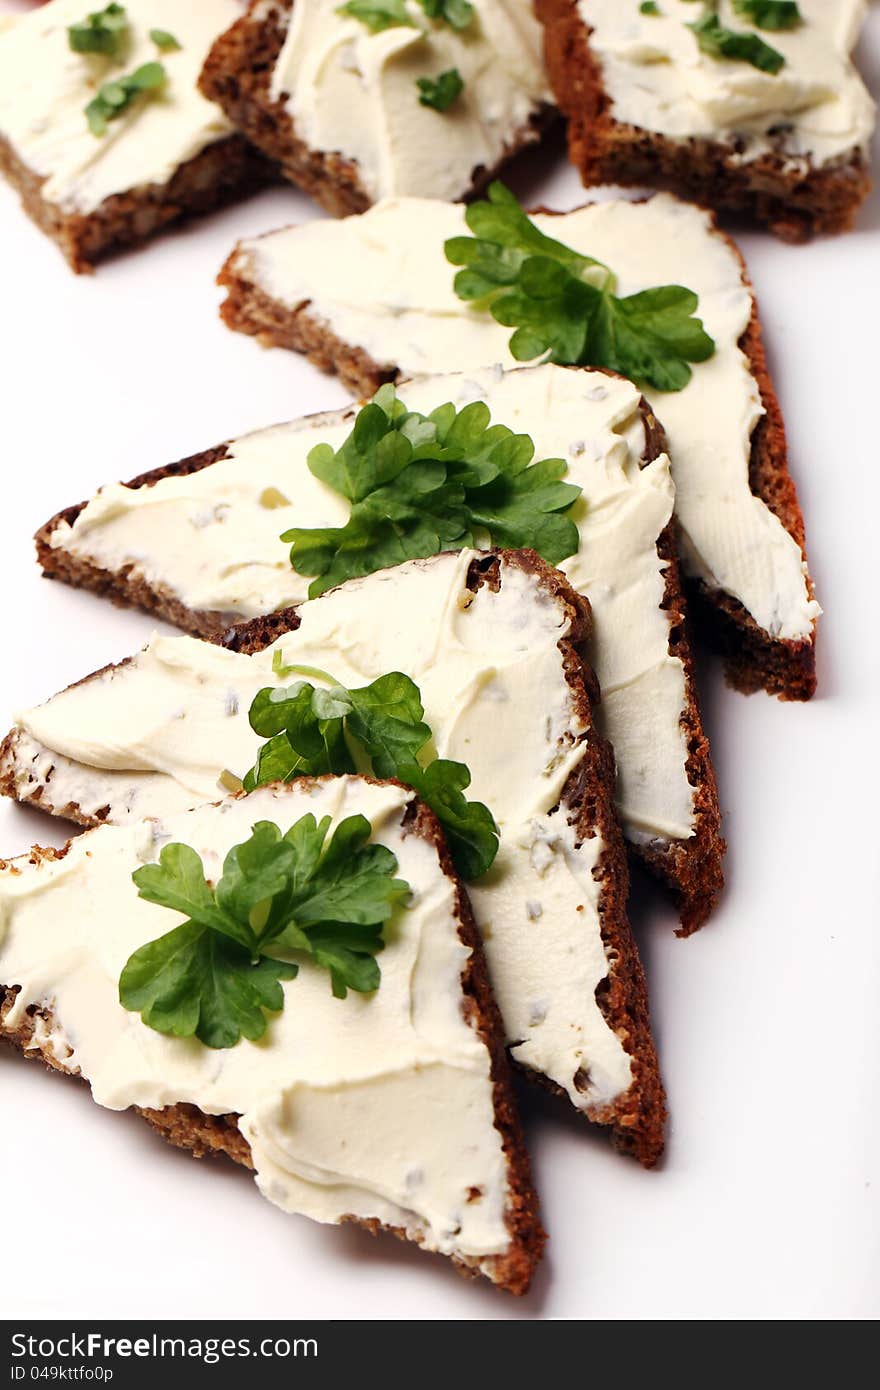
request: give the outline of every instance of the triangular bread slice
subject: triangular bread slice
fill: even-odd
[[[611,266],[622,296],[666,283],[685,285],[699,296],[698,313],[717,346],[713,358],[695,367],[691,381],[681,392],[645,391],[667,434],[675,487],[680,552],[700,633],[724,655],[730,681],[745,692],[763,688],[786,699],[807,699],[815,690],[815,628],[819,611],[806,565],[803,520],[789,467],[784,423],[765,359],[757,305],[744,263],[733,241],[719,229],[711,212],[660,193],[646,202],[612,199],[562,213],[536,212],[533,219],[546,234]],[[447,238],[468,234],[462,205],[395,197],[340,223],[295,226],[239,243],[218,276],[228,295],[220,312],[229,326],[271,344],[303,352],[324,369],[336,371],[354,391],[370,395],[382,382],[427,372],[466,371],[495,363],[511,367],[510,329],[501,326],[486,310],[457,298],[443,247]]]
[[[38,708],[22,713],[0,752],[0,783],[6,793],[87,825],[167,815],[214,798],[230,772],[240,776],[251,766],[261,741],[248,724],[248,709],[257,690],[296,679],[284,668],[308,666],[317,685],[323,672],[352,688],[392,671],[404,671],[419,687],[437,755],[466,763],[473,779],[467,795],[488,805],[500,827],[500,851],[490,871],[468,887],[512,1057],[525,1070],[568,1098],[578,1113],[610,1127],[617,1144],[650,1166],[663,1150],[664,1098],[650,1029],[644,976],[626,916],[627,860],[613,805],[613,757],[592,725],[589,693],[593,681],[577,655],[588,628],[588,609],[559,573],[528,552],[465,552],[411,562],[341,586],[315,600],[234,629],[225,648],[187,637],[154,637],[142,652],[75,685]]]
[[[565,458],[568,480],[583,489],[575,513],[581,547],[561,568],[591,603],[596,625],[588,654],[603,692],[596,719],[614,747],[618,770],[617,798],[623,829],[638,856],[672,888],[680,907],[683,933],[704,923],[723,885],[720,816],[708,742],[701,721],[672,527],[673,489],[662,429],[633,384],[611,374],[546,365],[505,372],[495,369],[413,380],[399,387],[406,407],[427,413],[443,403],[485,402],[494,421],[533,438],[537,458]],[[233,621],[303,602],[310,582],[293,570],[281,533],[289,526],[344,525],[350,505],[309,472],[307,454],[320,441],[338,448],[352,429],[353,408],[259,431],[133,480],[104,488],[88,504],[67,508],[42,527],[35,540],[45,573],[150,609],[189,631],[216,641]]]
[[[474,0],[467,20],[453,24],[436,6],[428,17],[428,6],[376,6],[380,22],[371,24],[369,14],[344,14],[345,7],[306,0],[252,0],[246,13],[213,41],[198,84],[203,95],[220,107],[239,132],[280,167],[282,173],[335,216],[362,210],[393,189],[439,197],[464,198],[478,191],[513,154],[537,141],[555,117],[543,63],[541,27],[523,0]],[[418,81],[456,72],[464,87],[446,114],[420,99]]]
[[[173,0],[127,0],[117,17],[126,21],[123,49],[115,59],[93,52],[72,51],[69,31],[105,7],[72,0],[52,0],[0,15],[0,171],[19,194],[25,213],[57,244],[74,272],[88,272],[109,253],[141,244],[184,217],[203,214],[249,194],[276,178],[274,167],[237,131],[219,107],[200,96],[196,81],[214,39],[238,17],[237,0],[203,0],[182,6]],[[91,130],[87,111],[112,80],[130,75],[159,59],[164,70],[163,94],[148,92],[117,121],[111,117],[102,135]],[[169,26],[176,44],[159,49],[153,36]]]
[[[117,1110],[133,1107],[169,1139],[197,1155],[217,1151],[254,1170],[260,1192],[283,1209],[326,1222],[354,1221],[373,1230],[383,1229],[450,1257],[464,1273],[480,1273],[513,1293],[525,1293],[544,1243],[498,1019],[470,909],[435,819],[405,787],[349,776],[277,784],[157,821],[145,820],[88,831],[58,851],[37,848],[0,866],[0,1036],[59,1070],[88,1080],[96,1102]],[[397,858],[397,873],[412,889],[410,902],[386,926],[379,987],[371,994],[333,998],[327,974],[305,958],[294,981],[284,982],[285,1008],[271,1017],[263,1039],[220,1050],[156,1032],[118,1002],[119,975],[130,954],[185,920],[184,915],[139,898],[131,875],[172,840],[196,849],[211,880],[231,847],[247,840],[256,821],[273,821],[283,833],[307,814],[337,823],[356,814],[369,820],[373,841],[388,847]]]

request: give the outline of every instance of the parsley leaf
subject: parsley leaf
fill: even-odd
[[[132,874],[141,898],[187,915],[188,920],[132,954],[119,977],[119,1002],[154,1030],[177,1037],[195,1037],[214,1049],[234,1046],[242,1036],[255,1041],[266,1033],[266,1012],[279,1012],[285,1005],[280,981],[295,979],[299,966],[274,952],[302,952],[330,973],[333,996],[344,999],[348,988],[367,993],[379,987],[381,976],[375,956],[383,948],[382,929],[394,910],[409,895],[409,885],[395,877],[397,858],[385,846],[368,843],[372,827],[362,815],[341,820],[328,843],[329,816],[319,823],[308,813],[283,834],[272,822],[256,822],[249,839],[229,850],[216,888],[207,883],[200,857],[183,843],[164,846],[158,863],[144,866]]]
[[[309,471],[351,502],[350,518],[343,528],[291,528],[280,539],[291,543],[291,564],[298,573],[315,577],[308,590],[311,598],[347,579],[445,550],[474,546],[485,535],[503,546],[532,547],[554,565],[578,550],[578,529],[568,513],[581,489],[562,480],[568,465],[560,459],[533,462],[533,440],[492,422],[487,405],[476,401],[458,412],[450,402],[427,415],[409,411],[388,384],[357,415],[352,432],[338,450],[319,444],[308,454]]]
[[[603,366],[661,390],[677,391],[686,386],[692,375],[689,363],[705,361],[714,351],[714,343],[694,314],[698,306],[697,296],[681,286],[659,286],[622,298],[615,296],[616,279],[608,267],[543,234],[527,216],[512,193],[498,181],[489,187],[488,200],[472,203],[464,216],[474,237],[454,237],[445,242],[445,255],[452,264],[464,267],[455,276],[455,292],[465,301],[479,301],[502,325],[514,328],[509,347],[516,360],[527,361],[543,355],[556,364]]]
[[[103,84],[95,97],[84,109],[90,130],[96,137],[105,134],[108,122],[121,116],[140,94],[157,92],[166,85],[167,72],[161,63],[153,61],[142,65],[133,72]]]
[[[443,112],[449,109],[464,89],[464,82],[457,68],[453,68],[439,74],[436,78],[420,77],[416,79],[416,85],[419,91],[419,104]]]
[[[171,33],[161,29],[154,28],[149,31],[150,40],[162,51],[178,51],[182,47],[178,39]]]
[[[336,12],[358,20],[374,33],[378,33],[392,27],[417,27],[407,13],[404,0],[348,0],[345,4],[338,6]]]
[[[752,21],[757,27],[771,31],[789,30],[799,26],[802,22],[802,17],[796,0],[733,0],[733,8],[736,13]]]
[[[657,16],[661,14],[659,7],[655,0],[643,0],[639,7],[640,13],[646,15]]]
[[[401,673],[392,671],[364,687],[348,690],[335,683],[325,690],[303,681],[291,687],[265,688],[257,693],[248,715],[254,731],[267,740],[243,783],[247,790],[274,780],[289,781],[300,775],[340,774],[356,770],[355,747],[368,759],[373,775],[382,779],[394,778],[411,787],[436,815],[444,831],[455,866],[465,879],[475,879],[490,868],[498,849],[498,831],[489,809],[481,803],[468,801],[463,794],[471,782],[469,770],[461,763],[439,758],[425,763],[424,754],[433,734],[424,717],[420,693],[413,680]]]
[[[708,12],[697,21],[687,25],[695,35],[701,51],[713,57],[745,62],[770,75],[776,75],[786,63],[783,54],[769,45],[756,34],[740,33],[723,27],[716,13]]]
[[[118,55],[128,35],[128,20],[125,6],[111,2],[103,10],[90,13],[84,20],[68,26],[68,45],[73,52],[85,54],[100,54],[114,58]]]
[[[474,6],[467,0],[418,0],[428,18],[446,23],[455,29],[461,31],[470,26],[474,16]]]

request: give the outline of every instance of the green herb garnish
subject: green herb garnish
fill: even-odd
[[[160,91],[168,80],[164,65],[154,61],[142,65],[133,72],[103,84],[95,98],[84,108],[90,130],[96,137],[105,134],[108,122],[119,118],[139,95]]]
[[[112,57],[117,56],[128,34],[128,20],[125,7],[116,3],[110,3],[102,10],[91,13],[83,20],[68,27],[68,45],[73,52],[84,54],[100,54]]]
[[[440,73],[436,78],[420,77],[416,79],[416,85],[419,91],[419,104],[443,112],[449,109],[464,89],[464,82],[457,68],[453,68]]]
[[[486,307],[500,324],[515,328],[509,347],[516,360],[527,361],[546,354],[556,364],[603,366],[661,390],[677,391],[686,386],[692,375],[689,363],[705,361],[714,351],[714,343],[695,314],[699,299],[690,289],[672,285],[655,287],[621,298],[615,296],[616,278],[607,266],[543,234],[523,211],[513,194],[497,181],[489,187],[488,200],[471,204],[464,215],[474,237],[454,237],[445,243],[445,255],[452,264],[464,267],[455,277],[455,289],[460,298]]]
[[[712,57],[745,62],[770,75],[776,75],[785,64],[784,55],[769,45],[756,34],[740,33],[724,27],[715,12],[707,12],[697,21],[686,25],[695,34],[700,50]]]
[[[439,819],[458,872],[470,881],[489,869],[498,850],[498,831],[490,810],[482,803],[468,801],[463,794],[471,780],[468,768],[462,763],[436,758],[428,762],[426,752],[433,733],[424,721],[420,690],[409,677],[397,671],[381,676],[365,687],[348,691],[326,674],[306,667],[284,667],[285,671],[317,676],[330,682],[330,689],[318,688],[305,680],[287,688],[265,688],[257,693],[248,715],[252,729],[267,741],[260,750],[254,768],[243,778],[246,791],[271,781],[292,781],[298,776],[353,773],[368,761],[373,775],[381,779],[395,778],[412,789]]]
[[[154,28],[149,31],[150,38],[157,48],[164,52],[177,51],[182,47],[179,41],[174,35],[167,31]]]
[[[158,864],[145,865],[132,875],[141,898],[185,914],[187,921],[136,951],[124,966],[119,983],[119,1002],[158,1032],[182,1038],[194,1036],[211,1048],[233,1047],[242,1037],[258,1040],[266,1031],[265,1011],[278,1012],[285,1006],[280,981],[296,978],[299,966],[275,953],[302,952],[330,973],[333,996],[344,999],[348,988],[365,993],[377,989],[381,976],[375,956],[383,947],[382,926],[409,894],[408,884],[394,877],[398,861],[387,847],[368,843],[372,827],[362,815],[344,818],[326,844],[330,816],[319,823],[308,813],[283,835],[278,826],[265,820],[254,825],[250,839],[230,850],[215,888],[206,881],[202,860],[190,846],[176,843],[163,847]]]
[[[578,527],[568,514],[581,489],[561,480],[568,469],[563,459],[533,461],[534,441],[492,421],[486,404],[477,401],[459,411],[449,402],[426,415],[408,411],[392,385],[385,385],[357,415],[352,432],[337,451],[325,443],[312,448],[307,459],[311,473],[352,503],[348,522],[341,528],[291,528],[280,537],[291,544],[291,564],[300,575],[315,576],[308,592],[311,598],[348,579],[446,550],[479,546],[488,535],[492,543],[508,548],[532,548],[552,564],[557,564],[578,550]]]
[[[658,16],[661,12],[658,5],[655,0],[643,0],[639,7],[640,13],[647,15]]]
[[[802,17],[796,0],[733,0],[733,8],[736,13],[752,21],[757,27],[770,31],[790,30],[802,24]]]
[[[418,0],[428,18],[446,23],[455,29],[460,31],[469,27],[473,20],[474,14],[474,6],[467,0]]]
[[[417,27],[407,12],[404,0],[348,0],[345,4],[338,6],[336,12],[358,20],[374,33],[378,33],[393,27]]]

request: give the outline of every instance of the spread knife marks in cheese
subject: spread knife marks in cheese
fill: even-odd
[[[400,827],[412,793],[347,777],[288,788],[271,788],[167,818],[99,829],[75,839],[62,859],[8,861],[0,870],[0,981],[21,988],[3,1026],[14,1032],[32,1003],[51,1012],[38,1041],[66,1070],[77,1070],[89,1081],[96,1102],[117,1111],[134,1105],[160,1109],[183,1101],[210,1115],[236,1114],[251,1149],[259,1188],[278,1207],[330,1223],[349,1215],[401,1229],[428,1248],[481,1262],[508,1249],[507,1166],[494,1113],[489,1051],[464,1011],[461,978],[471,952],[458,936],[454,883],[442,873],[433,845]],[[386,926],[380,986],[374,994],[333,999],[326,974],[305,959],[295,980],[284,983],[285,1009],[270,1019],[264,1039],[221,1050],[159,1034],[118,1003],[118,976],[131,953],[184,920],[182,915],[140,899],[130,875],[171,839],[188,844],[201,855],[209,879],[217,879],[228,848],[245,840],[256,820],[274,821],[285,831],[306,813],[338,821],[359,813],[370,821],[374,837],[397,855],[399,875],[413,888],[411,903]]]
[[[603,693],[597,717],[615,747],[619,773],[619,805],[627,833],[636,840],[687,839],[694,833],[693,792],[686,774],[687,746],[680,719],[687,702],[683,664],[669,653],[669,618],[660,606],[666,590],[656,541],[672,515],[673,491],[666,455],[641,468],[645,442],[638,392],[630,383],[601,374],[546,365],[507,373],[492,369],[405,383],[399,393],[408,408],[426,413],[450,399],[459,407],[476,398],[486,401],[494,421],[533,437],[537,457],[563,457],[568,463],[567,479],[584,489],[575,511],[581,542],[579,552],[560,566],[575,588],[590,598],[595,625],[591,656]],[[231,618],[257,616],[306,599],[309,580],[293,571],[281,533],[290,526],[341,526],[348,519],[349,503],[308,471],[307,452],[320,441],[338,448],[352,429],[353,410],[257,432],[229,444],[229,458],[181,478],[170,477],[149,488],[104,487],[72,525],[62,521],[53,532],[50,543],[113,573],[125,569],[193,609],[219,610]]]
[[[683,284],[699,295],[699,314],[717,346],[713,358],[695,367],[691,382],[679,393],[645,392],[666,430],[672,464],[683,562],[690,574],[737,599],[773,639],[809,640],[820,608],[809,596],[803,558],[796,542],[749,486],[750,439],[762,412],[758,387],[739,343],[753,308],[735,250],[714,230],[710,213],[661,193],[645,204],[616,200],[587,206],[561,215],[535,215],[534,222],[548,235],[610,265],[618,277],[620,296],[661,284]],[[293,311],[307,302],[309,316],[326,324],[342,342],[362,349],[377,365],[398,367],[403,374],[472,370],[493,363],[515,366],[507,347],[511,330],[457,297],[453,289],[454,269],[444,258],[444,240],[467,232],[462,206],[393,198],[362,215],[334,223],[291,228],[240,244],[232,269]]]
[[[735,11],[729,0],[720,0],[718,15],[722,24],[738,32],[758,34],[784,57],[784,66],[775,74],[765,73],[747,62],[720,60],[701,51],[689,25],[702,13],[690,0],[663,0],[660,16],[642,15],[638,5],[612,0],[578,0],[578,13],[591,30],[590,47],[600,64],[614,119],[676,139],[701,138],[724,142],[737,140],[736,162],[747,163],[771,151],[820,166],[851,155],[854,149],[867,150],[875,119],[874,104],[850,57],[868,8],[864,0],[798,0],[803,22],[789,30],[760,30]]]
[[[179,166],[234,130],[222,111],[198,92],[196,82],[213,39],[241,16],[237,0],[204,0],[184,5],[175,0],[125,0],[130,35],[119,62],[102,55],[76,53],[69,49],[67,28],[101,6],[85,0],[55,0],[20,17],[6,30],[0,29],[0,132],[27,168],[44,177],[41,196],[69,211],[90,214],[108,197],[143,185],[167,183]],[[165,66],[168,81],[161,93],[137,101],[98,138],[89,129],[84,111],[102,84],[157,59]],[[150,29],[168,30],[180,41],[178,50],[160,51],[150,38]]]
[[[556,811],[567,779],[585,757],[585,729],[567,680],[558,643],[569,630],[558,599],[527,571],[502,559],[500,589],[483,586],[474,594],[465,586],[473,551],[405,564],[347,584],[301,608],[301,627],[253,657],[192,639],[157,637],[129,662],[72,688],[19,717],[25,759],[30,738],[52,753],[52,803],[59,809],[72,802],[88,815],[109,804],[111,823],[170,812],[217,797],[219,773],[227,767],[241,776],[253,763],[261,740],[251,731],[246,714],[258,689],[291,682],[271,670],[276,650],[286,663],[321,667],[347,687],[360,686],[387,672],[401,669],[418,684],[438,755],[466,763],[473,777],[468,795],[489,805],[501,830],[501,847],[491,871],[468,888],[513,1057],[559,1084],[577,1108],[589,1112],[619,1099],[633,1081],[630,1056],[602,1013],[595,992],[609,970],[600,928],[602,838],[578,839],[564,812]]]
[[[541,31],[527,0],[473,0],[474,17],[463,31],[440,20],[429,20],[416,0],[407,0],[405,10],[410,22],[375,32],[325,0],[295,0],[286,39],[271,78],[271,99],[285,99],[298,137],[313,150],[341,155],[356,162],[360,182],[371,200],[397,194],[456,199],[470,189],[476,169],[493,169],[527,131],[530,119],[550,99],[541,58]],[[444,113],[419,104],[418,77],[432,77],[457,68],[465,90]]]

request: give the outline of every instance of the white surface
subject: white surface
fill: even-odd
[[[86,1091],[1,1052],[4,1261],[0,1270],[0,1309],[11,1317],[581,1317],[593,1319],[741,1318],[872,1318],[880,1314],[878,927],[880,890],[875,821],[880,650],[876,635],[877,516],[880,511],[876,367],[880,198],[874,196],[853,235],[795,249],[755,233],[740,237],[758,293],[808,528],[812,567],[826,614],[821,630],[819,696],[806,707],[735,695],[710,664],[701,683],[730,841],[727,893],[712,923],[688,942],[673,938],[674,912],[653,889],[640,884],[633,910],[645,956],[672,1117],[666,1163],[646,1175],[549,1102],[529,1096],[524,1109],[551,1244],[533,1293],[523,1302],[461,1280],[439,1259],[349,1230],[327,1229],[278,1213],[232,1165],[195,1162],[152,1137],[139,1119],[98,1110]],[[213,275],[236,238],[317,213],[294,190],[276,190],[77,279],[3,188],[0,193],[4,278],[0,346],[6,484],[1,562],[7,640],[0,678],[0,718],[137,647],[153,627],[151,619],[40,579],[29,536],[51,513],[96,488],[269,422],[345,403],[344,389],[296,356],[260,348],[219,324]],[[64,840],[63,825],[5,802],[0,807],[0,853]],[[514,186],[531,201],[573,207],[581,197],[576,178],[560,161],[544,179],[536,158],[518,170]],[[880,13],[875,5],[859,57],[872,91],[880,86]]]

